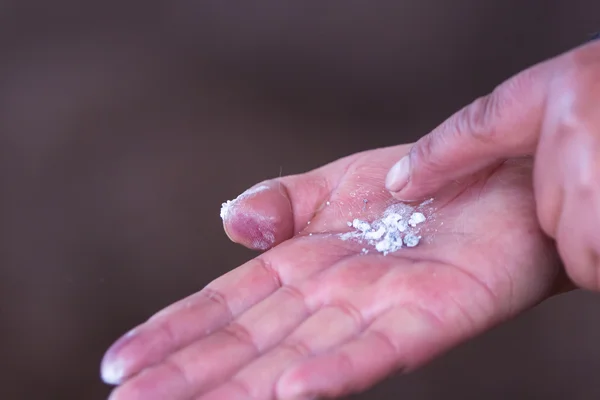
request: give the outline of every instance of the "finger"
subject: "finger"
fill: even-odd
[[[296,270],[306,262],[320,266],[321,270],[328,266],[336,273],[318,272],[322,278],[305,280],[291,278],[276,292],[245,312],[232,323],[223,329],[180,350],[169,356],[161,363],[130,379],[115,391],[111,400],[120,399],[150,399],[168,393],[171,399],[187,399],[192,393],[201,392],[227,378],[238,369],[274,346],[285,337],[309,315],[323,304],[323,297],[343,297],[346,292],[339,287],[348,285],[356,290],[369,284],[385,273],[379,268],[368,273],[356,274],[361,264],[353,263],[346,256],[353,254],[351,250],[328,245],[327,239],[315,236],[297,238],[292,242],[284,243],[264,255],[279,254],[290,256],[289,248],[293,248],[300,254],[306,254],[302,259],[294,260]],[[315,243],[323,244],[323,254],[317,254]],[[238,354],[234,357],[223,357],[228,354]],[[290,282],[298,282],[296,287],[291,286]],[[222,339],[224,333],[229,340]],[[351,279],[351,275],[356,275],[355,279]],[[311,263],[311,257],[316,258]],[[329,288],[326,294],[324,288]]]
[[[104,382],[111,384],[118,384],[142,370],[161,361],[168,355],[221,328],[245,311],[274,292],[285,284],[300,281],[325,268],[347,254],[347,250],[341,247],[327,247],[322,252],[314,251],[316,242],[321,242],[322,238],[315,236],[299,238],[295,241],[293,249],[284,244],[228,273],[212,282],[203,290],[161,311],[148,321],[119,339],[107,352],[102,361],[101,372]]]
[[[393,372],[414,369],[456,342],[460,336],[460,331],[418,310],[407,308],[394,308],[385,313],[357,338],[337,348],[333,351],[304,360],[291,367],[281,376],[276,385],[277,398],[295,398],[328,397],[335,398],[364,390]]]
[[[276,273],[265,265],[263,260],[257,259],[249,262],[209,284],[206,288],[158,313],[147,322],[129,332],[111,346],[104,357],[101,368],[103,380],[107,383],[116,384],[137,373],[142,369],[161,361],[166,355],[223,326],[234,317],[255,303],[266,297],[278,288]]]
[[[298,291],[285,286],[243,314],[234,322],[205,340],[201,340],[169,356],[165,361],[125,383],[114,392],[110,400],[163,400],[165,393],[170,400],[186,400],[210,385],[214,385],[251,360],[273,346],[286,336],[310,314],[305,304],[303,295]]]
[[[386,186],[398,199],[413,200],[422,198],[438,190],[447,184],[507,158],[533,154],[537,145],[540,131],[545,115],[545,107],[554,78],[567,70],[574,68],[572,60],[581,56],[577,53],[599,52],[600,48],[598,43],[591,43],[550,60],[536,65],[514,76],[499,86],[491,93],[478,99],[455,114],[431,132],[415,143],[408,155],[396,163],[389,171],[386,181]]]
[[[329,198],[345,172],[347,166],[353,162],[359,155],[347,157],[305,174],[294,175],[266,181],[255,186],[243,193],[234,200],[223,203],[221,213],[225,230],[229,238],[234,242],[256,250],[266,250],[288,239],[305,228],[318,211],[325,207]]]
[[[362,317],[352,308],[341,306],[322,308],[308,319],[281,344],[237,373],[230,381],[210,392],[197,397],[196,400],[225,399],[231,400],[252,398],[257,399],[264,399],[271,398],[276,381],[283,371],[294,362],[322,352],[340,344],[362,330]]]

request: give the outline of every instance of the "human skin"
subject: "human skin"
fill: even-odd
[[[595,40],[523,71],[500,85],[489,94],[478,99],[458,112],[412,146],[409,156],[396,164],[388,174],[386,186],[398,199],[417,199],[430,195],[456,179],[469,181],[471,174],[499,163],[508,158],[528,155],[535,160],[532,173],[537,219],[545,234],[554,239],[568,275],[576,286],[592,290],[600,290],[600,40]]]
[[[565,283],[564,273],[553,243],[538,226],[532,183],[532,160],[526,157],[503,161],[479,170],[472,178],[443,186],[434,196],[435,215],[423,224],[424,238],[417,248],[403,248],[386,256],[376,252],[361,255],[363,244],[340,240],[336,234],[348,231],[348,215],[371,220],[395,200],[385,188],[385,176],[394,163],[408,152],[410,144],[357,153],[304,174],[279,178],[256,185],[268,187],[240,198],[224,217],[224,228],[234,243],[265,250],[252,260],[213,281],[197,293],[166,308],[117,341],[107,352],[102,363],[102,375],[105,382],[117,385],[110,400],[171,400],[298,399],[340,396],[365,390],[394,373],[412,371],[457,345],[525,311],[555,293]]]

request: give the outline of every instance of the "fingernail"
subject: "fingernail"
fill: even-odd
[[[406,155],[391,168],[387,175],[385,184],[387,189],[392,192],[397,192],[404,188],[408,182],[410,170],[410,162],[409,157],[410,156]]]
[[[101,369],[101,377],[103,381],[107,384],[113,385],[117,385],[121,383],[124,375],[125,369],[124,363],[119,360],[113,360],[115,361],[105,363]]]

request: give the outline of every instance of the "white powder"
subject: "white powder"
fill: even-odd
[[[398,203],[392,205],[386,209],[381,218],[371,222],[357,219],[347,223],[349,227],[355,228],[354,230],[340,235],[342,240],[354,239],[360,242],[365,242],[374,247],[377,251],[386,255],[396,251],[404,246],[409,247],[414,247],[418,245],[421,239],[419,232],[419,225],[427,220],[426,216],[421,212],[412,207],[402,203]],[[364,247],[360,254],[367,254],[368,250]],[[431,199],[421,205],[429,204]]]
[[[414,247],[418,244],[420,240],[420,236],[416,236],[412,234],[406,234],[404,238],[404,244],[408,247]]]
[[[419,212],[416,212],[412,214],[408,222],[409,225],[413,227],[414,227],[420,223],[424,222],[426,220],[425,215]]]
[[[223,203],[222,204],[220,214],[221,218],[224,220],[226,219],[231,209],[235,204],[239,200],[247,198],[252,196],[258,193],[269,189],[269,186],[263,185],[257,187],[248,189],[233,200],[229,200]]]

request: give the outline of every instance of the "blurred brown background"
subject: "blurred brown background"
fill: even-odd
[[[600,28],[600,1],[435,0],[308,2],[263,1],[259,3],[186,0],[88,3],[3,0],[0,9],[0,399],[105,399],[110,389],[99,381],[99,362],[104,351],[114,339],[161,308],[189,294],[251,257],[252,253],[229,243],[222,231],[219,210],[221,203],[255,183],[275,175],[302,172],[358,150],[415,140],[460,107],[524,67],[572,47]],[[413,375],[391,379],[356,399],[600,399],[599,297],[579,292],[557,298],[453,352]]]

